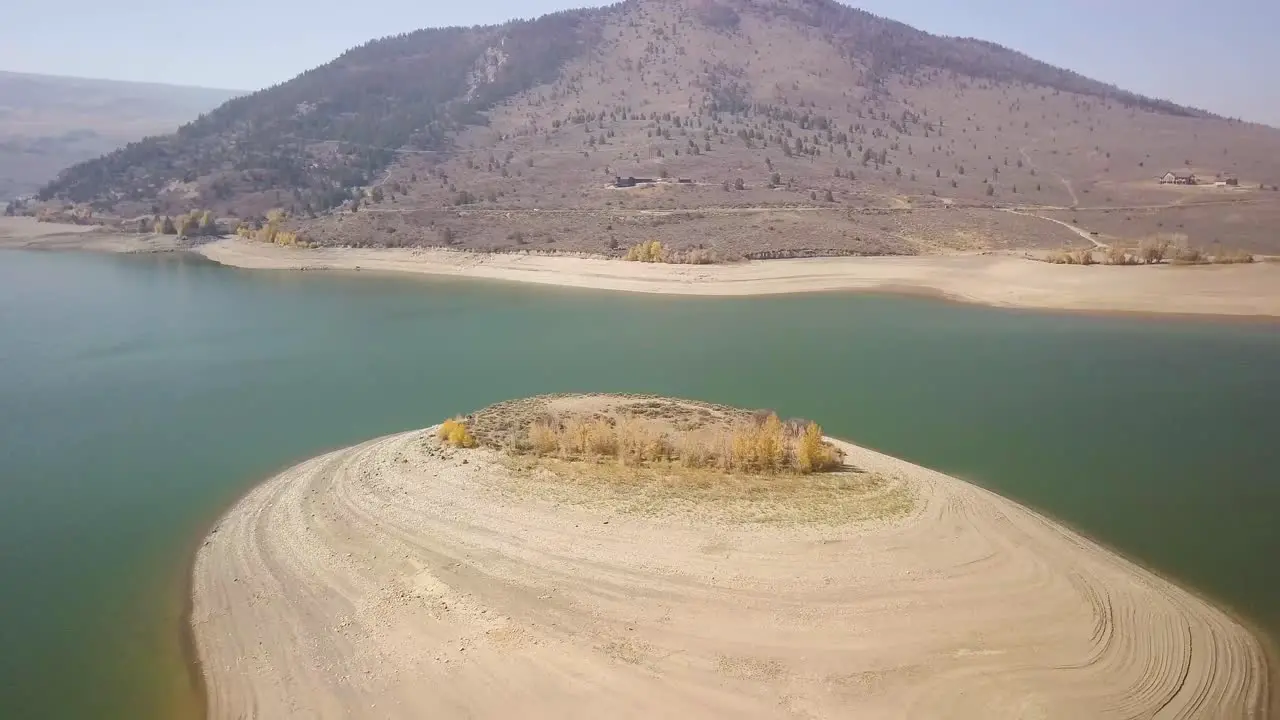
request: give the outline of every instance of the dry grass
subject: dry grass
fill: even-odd
[[[541,417],[530,424],[523,442],[517,442],[511,449],[543,457],[555,457],[568,460],[614,460],[625,466],[639,467],[647,464],[673,462],[688,469],[714,469],[721,472],[771,475],[788,473],[803,474],[836,470],[841,466],[842,456],[839,450],[823,439],[822,430],[815,422],[783,424],[775,413],[737,422],[727,429],[709,431],[692,424],[669,434],[633,417],[613,418]]]
[[[1225,250],[1212,257],[1212,262],[1216,264],[1250,264],[1255,262],[1256,260],[1253,254],[1242,250]]]
[[[726,474],[713,467],[689,468],[676,462],[652,463],[640,467],[609,463],[590,463],[553,457],[507,455],[502,462],[511,471],[502,487],[504,491],[545,500],[650,517],[680,515],[694,518],[743,523],[779,525],[810,524],[834,526],[861,522],[888,521],[905,516],[916,506],[916,495],[909,483],[854,469],[814,475],[784,474]]]
[[[466,418],[480,445],[502,451],[494,455],[511,471],[499,489],[555,501],[649,515],[685,514],[737,522],[839,524],[902,516],[914,506],[914,492],[909,484],[845,466],[842,450],[825,440],[818,424],[802,420],[781,421],[773,411],[748,411],[715,404],[642,395],[549,395],[497,403]]]
[[[460,418],[453,418],[443,422],[437,431],[437,438],[447,444],[459,448],[474,448],[479,444],[469,430],[466,422]]]
[[[1182,246],[1174,249],[1171,262],[1177,265],[1230,264],[1249,264],[1255,262],[1254,256],[1250,253],[1238,250],[1225,250],[1215,255],[1210,255],[1201,249],[1188,246]]]

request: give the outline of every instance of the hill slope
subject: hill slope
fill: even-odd
[[[608,8],[567,12],[496,27],[431,29],[371,42],[283,84],[230,102],[172,135],[149,139],[67,171],[41,191],[41,198],[131,216],[204,207],[245,219],[282,207],[310,242],[610,251],[650,237],[681,246],[707,245],[727,255],[814,252],[897,253],[953,248],[1081,242],[1081,232],[1036,218],[973,208],[993,206],[1072,209],[1063,220],[1104,225],[1110,237],[1176,228],[1203,240],[1257,246],[1270,240],[1258,230],[1277,198],[1257,188],[1280,183],[1280,132],[1136,95],[979,40],[938,37],[828,0],[631,0]],[[1230,174],[1253,191],[1160,186],[1155,177],[1186,168],[1210,180]],[[610,186],[616,176],[689,180],[622,190]]]
[[[201,88],[0,72],[0,201],[35,191],[65,168],[96,157],[151,134],[169,132],[240,93],[235,91]]]

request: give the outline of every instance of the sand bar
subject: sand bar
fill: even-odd
[[[515,476],[498,451],[441,449],[430,430],[395,434],[309,460],[256,487],[220,520],[196,555],[192,627],[208,690],[210,718],[599,718],[603,717],[866,718],[1262,718],[1267,700],[1268,668],[1260,642],[1227,613],[1022,506],[954,478],[844,443],[849,464],[911,486],[917,500],[908,514],[890,520],[829,526],[744,524],[680,514],[636,515],[510,491],[536,481]]]

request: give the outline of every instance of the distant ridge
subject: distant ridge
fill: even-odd
[[[113,85],[124,87],[149,88],[157,90],[167,90],[190,91],[198,93],[212,93],[223,96],[232,97],[246,94],[250,91],[236,89],[216,88],[204,86],[106,78],[98,78],[79,76],[36,73],[0,69],[0,81],[25,80],[40,82],[58,82],[70,84]]]
[[[981,39],[941,37],[829,0],[629,0],[609,7],[568,11],[496,26],[426,29],[370,41],[284,83],[233,99],[169,135],[156,136],[69,169],[38,192],[43,203],[92,205],[96,212],[129,217],[204,209],[256,223],[278,208],[314,242],[437,245],[517,249],[530,242],[519,227],[495,234],[453,223],[440,212],[570,208],[578,212],[645,206],[690,209],[817,203],[827,207],[878,208],[1009,205],[1043,207],[1131,207],[1170,203],[1176,198],[1151,195],[1158,173],[1185,166],[1205,177],[1236,177],[1255,188],[1280,184],[1280,131],[1123,90]],[[615,176],[687,178],[691,185],[683,196],[606,193],[600,189]],[[826,243],[855,252],[898,252],[916,243],[917,231],[893,231],[898,241],[859,246],[860,229],[793,248],[822,253]],[[603,221],[591,242],[575,242],[573,249],[609,251],[632,236]],[[776,242],[760,241],[749,252],[780,250]],[[548,232],[556,249],[567,231]]]
[[[238,91],[0,71],[0,201],[35,191],[67,166],[90,159],[152,134],[168,132],[242,93]]]

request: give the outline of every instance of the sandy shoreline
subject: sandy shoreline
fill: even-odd
[[[233,238],[199,246],[195,251],[216,262],[237,267],[259,269],[354,270],[456,276],[630,292],[712,296],[737,296],[832,291],[929,292],[960,301],[999,307],[1236,316],[1280,316],[1280,264],[1190,267],[1088,267],[1058,266],[1007,255],[972,255],[772,260],[721,265],[687,266],[634,263],[603,259],[528,255],[489,255],[441,250],[378,249],[287,249]]]
[[[639,517],[508,493],[499,459],[488,450],[439,450],[423,430],[385,437],[306,461],[252,490],[217,523],[196,555],[192,628],[209,695],[210,717],[873,717],[1263,717],[1270,683],[1263,646],[1242,625],[1200,599],[1028,509],[962,481],[865,449],[842,443],[852,464],[914,486],[919,502],[910,517],[891,522],[823,528],[740,525],[712,518]]]
[[[474,278],[615,291],[708,296],[740,296],[830,291],[858,291],[932,294],[963,302],[1010,308],[1270,318],[1280,317],[1280,263],[1225,266],[1082,267],[1050,265],[1007,254],[828,258],[756,261],[722,265],[690,266],[636,263],[601,258],[477,253],[432,249],[286,248],[232,237],[187,247],[171,236],[108,234],[90,228],[37,223],[27,218],[2,218],[0,224],[0,248],[74,250],[137,253],[189,250],[221,264],[247,269],[363,271]]]

